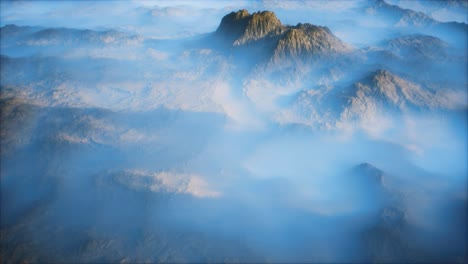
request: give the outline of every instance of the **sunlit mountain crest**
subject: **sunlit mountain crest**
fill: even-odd
[[[246,10],[239,11],[230,13],[223,18],[215,34],[230,45],[235,46],[243,46],[247,45],[254,49],[256,45],[261,46],[264,52],[270,53],[271,61],[276,62],[286,59],[305,59],[322,56],[348,52],[352,50],[351,46],[345,43],[335,36],[327,27],[317,26],[307,23],[304,24],[300,23],[295,26],[283,25],[273,12],[269,11],[256,12],[251,14]]]
[[[227,39],[225,41],[231,41],[233,46],[247,44],[251,42],[254,42],[271,34],[269,37],[275,36],[281,33],[284,29],[284,27],[274,13],[270,11],[257,12],[250,14],[247,10],[243,9],[236,12],[232,12],[222,18],[221,22],[216,33]]]
[[[402,110],[413,107],[426,108],[440,108],[444,107],[451,108],[455,106],[445,105],[450,101],[446,100],[445,102],[443,96],[438,96],[428,89],[397,76],[386,70],[378,70],[367,78],[355,84],[355,89],[351,89],[350,91],[353,96],[349,98],[353,105],[358,104],[362,105],[369,100],[374,100],[381,107],[395,107]]]

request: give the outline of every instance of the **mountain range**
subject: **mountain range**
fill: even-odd
[[[336,262],[376,263],[389,262],[466,262],[466,213],[466,149],[467,88],[466,23],[440,22],[428,14],[378,0],[350,2],[275,1],[259,2],[249,8],[197,9],[197,14],[219,16],[209,32],[182,38],[158,39],[148,31],[127,27],[66,28],[57,23],[57,27],[13,25],[10,18],[0,29],[1,48],[0,61],[0,148],[0,261],[15,262]],[[148,27],[183,30],[181,24],[196,23],[187,16],[193,7],[165,8],[151,5],[133,10]],[[438,3],[458,9],[467,7],[463,2]],[[272,10],[251,12],[262,5],[273,5]]]

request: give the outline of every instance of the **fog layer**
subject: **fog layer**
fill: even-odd
[[[1,61],[0,258],[7,263],[24,262],[263,262],[339,263],[348,262],[468,262],[467,247],[467,50],[466,2],[377,1],[267,1],[263,2],[187,1],[74,2],[1,1]]]

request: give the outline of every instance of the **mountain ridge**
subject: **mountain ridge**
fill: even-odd
[[[81,29],[62,27],[50,27],[28,26],[20,26],[13,24],[8,24],[0,28],[0,35],[2,39],[2,45],[6,46],[13,45],[41,46],[50,45],[73,45],[96,44],[100,44],[104,45],[109,44],[117,44],[121,45],[126,44],[136,44],[143,41],[143,37],[137,35],[125,33],[114,29],[102,30]],[[7,41],[11,39],[14,41],[12,44]]]

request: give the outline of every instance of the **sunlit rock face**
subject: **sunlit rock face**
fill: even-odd
[[[163,2],[120,1],[74,2],[2,1],[0,11],[0,262],[15,263],[53,262],[58,263],[212,263],[467,263],[467,122],[468,117],[466,1],[379,0],[359,1],[318,1],[194,2]]]
[[[336,53],[343,53],[351,50],[350,46],[345,44],[339,39],[326,27],[315,26],[310,24],[299,24],[296,26],[288,28],[284,35],[280,39],[274,52],[273,59],[277,61],[289,57],[302,57],[310,55],[324,55]]]
[[[437,95],[429,90],[407,80],[401,78],[385,70],[378,70],[367,78],[355,84],[355,89],[351,90],[351,94],[348,98],[350,106],[346,111],[354,112],[359,116],[361,115],[360,111],[365,111],[374,107],[381,109],[390,108],[396,108],[402,110],[407,110],[413,108],[422,108],[426,109],[443,108],[451,108],[456,107],[447,102],[442,95]]]
[[[272,33],[274,36],[276,31],[282,31],[283,27],[280,21],[273,12],[269,11],[258,12],[251,14],[246,10],[244,9],[237,12],[233,12],[223,17],[219,26],[216,32],[226,39],[233,39],[232,45],[242,45],[257,41]]]

